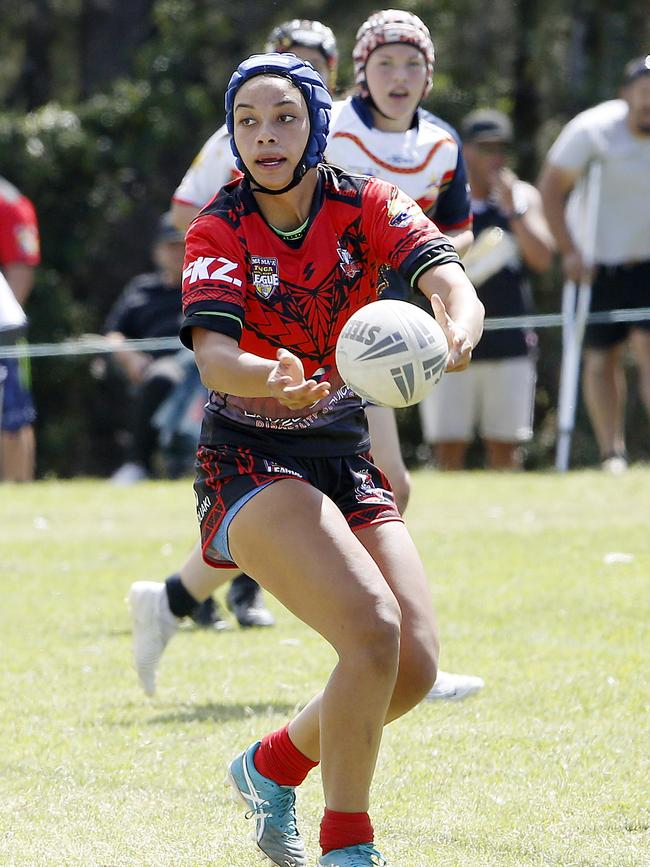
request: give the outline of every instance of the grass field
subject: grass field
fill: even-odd
[[[639,468],[618,479],[595,473],[500,476],[479,473],[439,476],[425,470],[415,475],[409,523],[427,565],[438,606],[445,670],[481,674],[487,683],[482,693],[461,703],[425,703],[387,729],[374,785],[372,814],[378,843],[393,867],[500,867],[544,865],[650,865],[650,637],[650,470]],[[133,579],[162,579],[182,561],[196,534],[191,483],[149,483],[127,490],[91,481],[0,488],[1,659],[0,674],[0,865],[127,865],[131,867],[251,867],[258,862],[249,838],[250,827],[224,787],[224,764],[241,747],[286,720],[293,710],[323,683],[334,660],[328,646],[270,600],[279,622],[274,630],[208,634],[183,628],[162,662],[157,698],[144,699],[131,668],[129,621],[123,597]],[[317,771],[298,793],[300,823],[315,865],[322,795]]]

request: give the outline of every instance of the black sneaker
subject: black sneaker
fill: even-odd
[[[212,597],[208,597],[205,601],[197,605],[190,614],[191,618],[197,626],[207,629],[213,629],[219,631],[226,630],[231,628],[231,624],[226,618],[218,602]]]
[[[264,604],[262,591],[259,585],[249,576],[243,573],[233,580],[227,594],[226,601],[227,607],[235,616],[241,627],[269,627],[275,624],[274,617]]]

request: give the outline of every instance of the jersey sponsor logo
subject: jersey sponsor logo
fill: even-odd
[[[235,277],[230,276],[230,273],[238,268],[238,263],[233,262],[223,257],[208,257],[200,256],[195,261],[190,263],[183,271],[183,280],[187,279],[189,284],[197,282],[201,280],[219,280],[224,282],[231,283],[238,287],[242,287],[242,281]],[[222,263],[215,268],[213,268],[214,263]]]
[[[362,270],[359,264],[341,242],[337,246],[337,252],[340,260],[339,265],[346,277],[352,278]]]
[[[257,294],[264,299],[268,299],[280,284],[278,269],[278,259],[274,257],[251,256],[251,278]]]

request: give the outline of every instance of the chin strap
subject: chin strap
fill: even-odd
[[[292,180],[284,187],[278,190],[265,187],[258,183],[251,172],[244,163],[244,182],[252,193],[258,192],[270,195],[279,195],[287,192],[297,186],[301,181],[307,171],[307,167],[305,161],[306,148],[300,161],[294,170]]]

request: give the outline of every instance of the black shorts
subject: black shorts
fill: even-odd
[[[650,307],[650,261],[626,266],[601,266],[597,269],[592,289],[590,312],[609,311],[619,309],[634,309]],[[632,328],[650,329],[650,319],[641,321],[604,324],[591,324],[586,327],[584,343],[587,347],[605,349],[624,341]]]
[[[294,478],[312,485],[332,499],[347,521],[353,531],[390,520],[402,520],[387,478],[372,461],[369,454],[334,457],[280,457],[257,454],[249,449],[223,445],[213,448],[199,446],[196,463],[197,475],[194,485],[204,561],[213,566],[226,568],[235,565],[228,548],[227,531],[230,521],[250,497],[269,484],[284,478]]]

